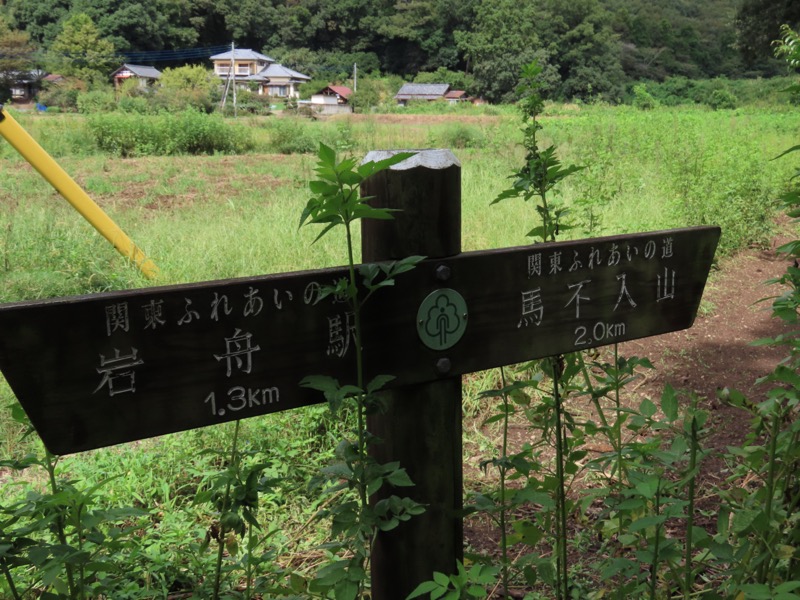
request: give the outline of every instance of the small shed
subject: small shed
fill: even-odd
[[[448,84],[429,84],[405,83],[394,97],[400,105],[405,105],[410,101],[429,101],[442,100],[450,89]]]
[[[41,86],[41,81],[45,78],[46,72],[39,70],[33,70],[29,71],[23,71],[8,73],[7,75],[12,81],[10,86],[11,98],[12,103],[28,103],[32,101],[39,90]]]
[[[331,85],[324,88],[311,96],[310,104],[312,109],[320,114],[332,114],[349,113],[353,112],[352,106],[349,104],[349,100],[353,93],[351,89],[345,86]]]
[[[112,74],[112,79],[117,90],[123,83],[129,79],[134,79],[138,80],[138,86],[144,88],[153,86],[161,76],[161,72],[154,67],[128,64],[126,63]]]
[[[460,90],[450,90],[444,96],[447,101],[451,104],[455,104],[461,102],[465,102],[469,99],[466,91]]]

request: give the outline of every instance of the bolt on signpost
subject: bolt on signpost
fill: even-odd
[[[460,164],[448,150],[423,151],[364,182],[362,191],[380,207],[402,209],[393,221],[364,222],[361,249],[366,262],[423,254],[429,257],[363,309],[362,322],[365,377],[385,372],[396,376],[388,393],[388,414],[374,417],[368,429],[384,441],[375,448],[381,462],[399,459],[415,483],[414,500],[429,506],[425,514],[379,535],[371,568],[374,599],[403,598],[434,571],[453,572],[462,552],[461,499],[461,374],[688,328],[694,320],[720,234],[718,227],[700,227],[464,253],[460,251]],[[347,308],[332,295],[318,301],[320,288],[345,277],[345,267],[0,305],[0,369],[46,445],[53,454],[65,454],[322,402],[322,396],[298,384],[309,372],[344,379],[355,370]]]

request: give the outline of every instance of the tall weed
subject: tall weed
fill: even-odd
[[[117,113],[91,116],[87,122],[100,150],[124,157],[155,155],[242,153],[252,149],[253,145],[249,132],[243,127],[227,123],[219,116],[205,114],[190,109],[178,114],[166,113],[144,119],[135,114]]]
[[[281,119],[270,119],[265,123],[270,137],[269,145],[271,150],[281,154],[310,153],[315,150],[319,141],[308,121],[300,118],[285,118]]]
[[[772,315],[787,324],[786,332],[754,343],[782,346],[788,353],[772,372],[759,381],[770,386],[764,401],[756,403],[734,390],[723,390],[720,397],[752,415],[751,430],[742,447],[730,449],[727,457],[731,465],[731,476],[719,493],[724,502],[712,550],[717,560],[725,566],[727,578],[722,588],[732,596],[754,598],[797,598],[800,587],[800,482],[797,475],[800,464],[800,337],[797,327],[800,322],[800,240],[794,239],[777,250],[792,260],[783,275],[771,282],[781,285],[780,292],[772,300]],[[778,52],[793,67],[800,67],[800,36],[785,26]],[[800,170],[796,170],[788,189],[780,198],[788,214],[796,224],[800,214]],[[800,145],[795,145],[778,157],[795,157]],[[793,91],[800,92],[800,85],[794,84]]]

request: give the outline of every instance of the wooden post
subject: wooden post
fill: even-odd
[[[372,555],[372,598],[376,600],[402,600],[422,581],[430,580],[434,571],[454,574],[457,560],[463,558],[463,525],[459,512],[462,507],[462,459],[461,378],[448,375],[450,362],[444,350],[431,366],[442,376],[440,380],[386,391],[387,412],[369,417],[368,430],[383,441],[371,450],[379,462],[399,461],[409,474],[416,487],[396,490],[397,495],[407,495],[428,507],[424,514],[413,518],[392,531],[379,533]],[[362,261],[367,262],[397,259],[412,255],[441,258],[461,253],[461,198],[460,163],[449,150],[425,150],[386,171],[378,173],[362,185],[362,196],[373,196],[372,205],[400,210],[391,221],[368,220],[362,223]],[[447,287],[450,276],[449,268],[436,269],[433,285]],[[367,154],[366,161],[376,161],[391,156],[392,151]]]

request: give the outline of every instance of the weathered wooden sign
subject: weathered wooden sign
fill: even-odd
[[[333,296],[318,301],[319,288],[346,276],[342,268],[0,305],[0,368],[51,453],[65,454],[320,402],[321,394],[298,386],[305,375],[324,374],[350,381],[354,372],[353,322],[347,303]],[[394,288],[377,293],[364,308],[363,323],[366,375],[392,374],[396,385],[408,385],[541,357],[654,335],[692,326],[721,230],[716,227],[701,227],[468,253],[421,263],[416,269],[399,277]]]

